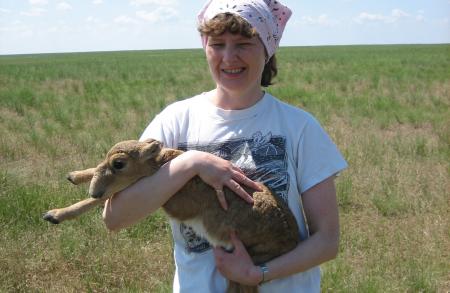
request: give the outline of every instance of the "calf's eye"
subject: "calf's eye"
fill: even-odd
[[[125,163],[121,161],[113,161],[113,168],[119,170],[124,168],[125,167]]]

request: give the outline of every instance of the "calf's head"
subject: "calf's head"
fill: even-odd
[[[143,177],[152,175],[166,162],[164,159],[162,143],[152,139],[141,142],[132,140],[120,142],[111,148],[107,155],[105,160],[96,167],[90,184],[89,195],[95,198],[109,197],[118,192],[124,189],[138,180]]]

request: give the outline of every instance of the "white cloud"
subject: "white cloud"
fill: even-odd
[[[115,23],[122,24],[136,24],[137,22],[136,20],[130,17],[125,15],[123,15],[116,17],[114,20]]]
[[[20,15],[27,16],[40,16],[44,14],[47,10],[46,9],[33,7],[28,11],[24,11],[20,12]]]
[[[168,7],[160,7],[152,11],[137,11],[136,14],[138,17],[150,22],[154,23],[163,21],[174,18],[178,15],[178,13],[175,9]]]
[[[59,10],[65,11],[72,10],[72,6],[69,3],[65,2],[61,2],[57,4],[56,9]]]
[[[100,20],[97,18],[92,16],[88,16],[86,19],[86,22],[91,23],[100,23]]]
[[[48,4],[48,0],[29,0],[29,3],[32,5],[46,5]]]
[[[88,16],[85,20],[85,21],[84,25],[79,27],[80,31],[82,30],[85,34],[86,33],[93,35],[100,33],[102,33],[106,30],[108,30],[112,29],[112,23],[106,23],[101,19],[94,16]]]
[[[422,10],[418,10],[417,13],[418,13],[415,18],[416,21],[419,22],[424,22],[426,21],[424,16],[425,12],[425,11],[421,9]]]
[[[66,25],[56,25],[58,26],[53,26],[49,28],[48,28],[47,32],[52,33],[63,33],[67,34],[68,33],[72,33],[73,31],[73,30],[70,26]]]
[[[371,21],[385,21],[386,19],[386,17],[380,14],[372,14],[365,12],[363,12],[359,14],[355,19],[356,22],[361,23]]]
[[[448,26],[449,24],[449,20],[448,18],[444,18],[442,19],[438,19],[437,22],[439,25]]]
[[[339,24],[339,22],[340,21],[331,19],[327,14],[321,14],[320,16],[316,17],[307,16],[303,16],[300,21],[300,24],[312,25],[327,26],[331,26]]]
[[[94,0],[92,3],[95,5],[103,4],[104,3],[103,0]]]
[[[172,6],[177,4],[177,1],[175,0],[133,0],[129,3],[134,6],[150,5],[151,4],[161,6]]]
[[[0,13],[4,14],[8,14],[11,13],[11,10],[2,8],[0,8]]]
[[[408,13],[400,9],[393,9],[390,15],[377,14],[373,14],[366,12],[362,12],[355,18],[354,19],[355,22],[360,23],[375,22],[392,23],[396,22],[403,18],[404,18],[412,16]]]
[[[167,20],[172,19],[178,16],[178,12],[175,8],[178,4],[178,0],[130,0],[130,4],[137,7],[148,6],[152,6],[149,10],[149,8],[136,11],[136,16],[139,18],[151,23],[162,22]],[[129,23],[130,19],[122,18],[119,22],[125,23]]]
[[[11,33],[17,36],[24,37],[28,37],[32,36],[33,32],[32,27],[23,23],[19,21],[15,21],[10,24],[11,25],[5,26],[1,26],[0,28],[0,32],[7,33]]]
[[[391,14],[392,16],[393,17],[397,19],[400,18],[404,17],[408,17],[411,15],[399,9],[393,9]]]

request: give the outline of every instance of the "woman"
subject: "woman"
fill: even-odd
[[[320,270],[318,265],[335,257],[338,250],[339,226],[334,179],[335,175],[346,167],[346,163],[335,146],[314,118],[306,112],[283,103],[262,90],[261,86],[268,86],[277,71],[274,54],[291,11],[277,1],[261,0],[212,0],[207,3],[199,15],[199,28],[212,78],[216,83],[216,89],[170,105],[151,122],[140,139],[153,138],[163,141],[166,146],[187,151],[161,168],[154,176],[142,179],[110,200],[104,211],[104,219],[109,229],[115,230],[132,225],[160,207],[191,178],[197,175],[217,190],[219,200],[226,209],[222,191],[225,185],[251,203],[251,199],[240,184],[256,187],[255,181],[262,181],[287,203],[296,217],[303,241],[292,251],[274,259],[262,266],[254,265],[237,235],[231,235],[235,248],[231,254],[219,248],[211,248],[206,241],[196,236],[190,228],[180,223],[171,222],[175,246],[174,250],[176,269],[173,288],[174,292],[225,292],[227,278],[243,284],[254,285],[260,284],[259,292],[320,292]]]

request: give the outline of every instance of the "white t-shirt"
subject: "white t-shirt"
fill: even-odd
[[[210,93],[204,93],[199,95],[170,105],[154,118],[141,136],[141,140],[152,138],[163,142],[165,146],[183,150],[198,150],[212,153],[230,161],[242,169],[247,176],[253,180],[262,182],[268,186],[289,205],[298,222],[301,238],[306,239],[309,235],[303,212],[302,202],[300,194],[329,177],[346,168],[347,164],[334,144],[313,116],[306,112],[282,102],[267,93],[252,107],[242,110],[224,110],[216,107],[209,100]],[[173,292],[190,293],[220,293],[226,291],[226,281],[216,268],[211,247],[207,241],[195,235],[191,228],[171,219],[171,224],[174,241],[174,255],[176,266],[173,288]],[[318,266],[307,271],[265,283],[259,289],[260,293],[271,292],[320,292],[320,270]]]

